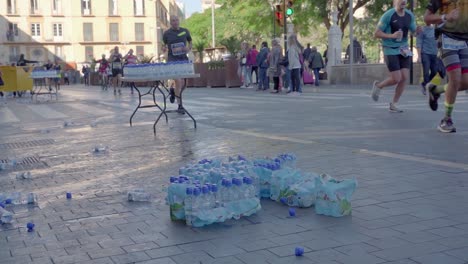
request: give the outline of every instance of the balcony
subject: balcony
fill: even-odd
[[[42,14],[42,10],[37,8],[31,8],[30,11],[30,15],[35,16],[41,16]]]
[[[52,10],[52,16],[63,16],[64,15],[62,10]]]
[[[91,9],[82,9],[82,14],[86,16],[92,15],[91,14]]]

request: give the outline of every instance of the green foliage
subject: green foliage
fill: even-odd
[[[235,37],[234,36],[230,36],[230,37],[223,39],[220,42],[221,45],[225,46],[227,50],[231,53],[231,55],[235,56],[240,49],[241,43],[241,41]]]
[[[223,69],[225,66],[224,61],[211,61],[209,62],[208,63],[208,70],[210,70]]]
[[[145,56],[141,56],[139,59],[141,64],[143,64],[150,63],[154,56],[144,55]]]
[[[207,46],[207,42],[204,40],[198,40],[194,42],[194,46],[196,51],[197,51],[199,57],[199,61],[202,62],[203,62],[203,52],[206,46]]]

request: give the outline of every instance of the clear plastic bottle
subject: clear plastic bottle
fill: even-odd
[[[233,197],[234,201],[237,201],[243,199],[243,187],[242,180],[238,178],[234,178],[232,179],[233,189],[232,188]]]
[[[129,191],[127,195],[128,197],[128,201],[137,202],[147,202],[151,200],[151,195],[143,190],[137,189],[138,190]]]
[[[192,224],[192,215],[193,197],[193,188],[189,187],[187,187],[186,190],[186,196],[184,202],[185,215],[186,219],[186,224],[189,226],[193,225]]]
[[[207,210],[211,209],[212,199],[212,198],[209,187],[205,185],[203,186],[202,187],[202,208],[203,210]]]
[[[197,187],[193,189],[192,205],[192,209],[191,220],[192,222],[199,216],[201,208],[201,201],[202,203],[201,194],[200,196],[201,191],[199,187],[198,189]]]
[[[218,190],[218,186],[216,184],[212,184],[211,187],[212,199],[212,203],[211,208],[216,208],[220,206],[219,195]]]
[[[34,193],[29,193],[27,197],[27,204],[37,204],[38,202],[38,196]]]
[[[401,42],[403,38],[403,32],[401,28],[397,31],[400,32],[401,32],[401,36],[394,41],[398,42]]]
[[[0,207],[0,219],[1,223],[6,224],[12,223],[14,214],[8,211],[2,207]]]

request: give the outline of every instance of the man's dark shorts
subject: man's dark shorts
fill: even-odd
[[[405,57],[401,55],[385,55],[385,59],[387,67],[390,72],[398,71],[405,68],[405,69],[409,69],[410,67],[410,61],[412,57],[409,56]]]
[[[123,73],[123,70],[121,69],[112,69],[112,77],[118,77],[116,76],[120,74],[122,77]]]
[[[182,61],[187,61],[189,60],[187,55],[179,56],[173,56],[169,55],[167,61],[167,62]]]

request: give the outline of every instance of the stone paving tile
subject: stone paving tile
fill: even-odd
[[[398,247],[377,251],[370,253],[380,258],[390,261],[400,260],[402,259],[421,256],[433,253],[441,252],[447,250],[448,248],[434,242],[423,242],[425,243],[414,244],[402,247]]]
[[[443,253],[435,253],[437,254],[432,254],[424,256],[416,257],[415,257],[411,259],[419,263],[430,264],[442,264],[440,263],[447,264],[462,264],[466,263],[465,261]]]
[[[47,250],[46,249],[44,246],[45,245],[39,245],[35,246],[23,248],[15,249],[10,250],[13,257],[19,256],[32,254],[37,253],[41,253]]]
[[[337,247],[333,248],[334,250],[338,251],[347,255],[355,255],[363,253],[367,253],[376,251],[380,250],[380,249],[376,247],[369,244],[363,243],[357,243],[359,244],[355,244]]]
[[[40,264],[53,264],[53,262],[51,258],[49,257],[40,257],[42,258],[37,258],[33,259],[33,262],[31,263]]]
[[[64,248],[67,253],[71,255],[78,254],[82,252],[95,251],[93,250],[101,249],[101,247],[96,243],[85,243],[85,244],[73,246],[68,247]]]
[[[180,248],[176,246],[171,246],[169,247],[164,247],[156,249],[149,250],[145,251],[151,258],[160,258],[165,257],[172,256],[184,253],[184,251]]]
[[[188,263],[211,263],[214,259],[214,258],[210,256],[210,255],[203,251],[195,251],[193,252],[185,253],[173,256],[171,256],[171,260],[172,259],[177,263],[181,264]]]
[[[150,258],[146,253],[142,252],[132,252],[134,253],[129,253],[121,255],[112,256],[111,259],[117,264],[123,264],[139,262],[147,260],[151,259]]]
[[[443,228],[432,229],[428,231],[430,232],[443,237],[450,237],[455,236],[468,234],[468,230],[466,230],[454,227],[441,227]]]
[[[125,251],[119,247],[111,247],[113,248],[99,249],[87,252],[89,256],[93,259],[96,259],[104,257],[109,257],[111,256],[125,254]]]
[[[159,247],[156,243],[152,242],[145,242],[145,243],[130,245],[121,247],[127,252],[127,253],[143,251],[153,249],[159,248]]]
[[[78,262],[83,261],[90,260],[90,256],[88,254],[84,253],[80,253],[78,254],[63,256],[52,257],[54,263],[58,263],[69,264]]]
[[[425,231],[420,231],[408,233],[397,236],[398,237],[413,243],[418,243],[432,241],[436,240],[440,240],[442,237],[429,232],[427,230]]]
[[[244,263],[259,263],[257,264],[269,263],[270,260],[275,260],[279,257],[267,250],[260,250],[258,251],[245,253],[236,255],[235,257],[239,259]]]
[[[77,264],[114,264],[114,263],[110,258],[106,257],[107,258],[102,258],[91,260],[84,261],[80,262],[77,262]]]
[[[268,260],[268,263],[273,264],[279,264],[298,263],[310,264],[319,263],[314,261],[313,260],[303,256],[299,257],[293,256],[288,256],[290,257],[285,257]],[[326,263],[331,264],[331,262],[319,262],[322,263]],[[335,264],[339,262],[334,262]]]
[[[464,261],[468,262],[468,247],[463,247],[465,248],[454,249],[456,250],[451,250],[444,252],[447,254],[458,258]]]
[[[139,264],[177,264],[170,258],[159,258],[157,259],[152,259],[147,261],[137,262]]]
[[[247,241],[240,243],[236,243],[237,246],[243,249],[248,252],[256,251],[264,249],[272,248],[273,247],[278,246],[278,244],[267,239],[262,239],[260,240],[251,241]]]
[[[98,243],[101,247],[105,249],[105,248],[120,247],[125,246],[132,245],[135,243],[129,238],[121,238],[117,239],[111,239],[103,240]]]

